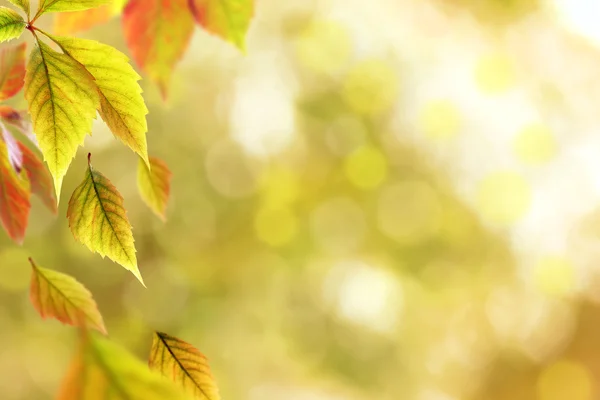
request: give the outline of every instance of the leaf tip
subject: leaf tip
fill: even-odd
[[[92,152],[88,153],[87,160],[88,158],[88,165],[91,165],[91,153]]]

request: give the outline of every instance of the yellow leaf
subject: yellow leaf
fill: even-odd
[[[0,42],[8,41],[17,38],[21,35],[25,28],[26,24],[25,20],[15,11],[11,9],[4,7],[0,7]]]
[[[174,382],[182,386],[186,391],[197,399],[210,400],[219,400],[220,396],[206,357],[191,345],[177,338],[161,332],[155,332],[153,340],[149,364],[151,369],[156,370]]]
[[[137,176],[138,188],[144,202],[151,208],[154,213],[164,220],[166,220],[166,209],[170,193],[170,187],[172,174],[165,162],[155,157],[150,157],[150,161],[151,169],[148,168],[141,159],[138,165],[138,174]]]
[[[88,167],[83,181],[75,190],[69,202],[67,214],[70,228],[75,239],[82,243],[92,251],[109,258],[133,273],[143,285],[143,280],[137,266],[136,253],[132,232],[132,228],[127,218],[122,196],[107,178],[93,168],[88,154]]]
[[[245,50],[245,38],[254,10],[254,0],[189,0],[191,10],[196,19],[197,23],[210,32],[219,36],[235,45],[241,50]]]
[[[30,12],[30,4],[29,0],[7,0],[10,2],[15,5],[19,7],[29,16]]]
[[[30,299],[42,318],[51,317],[55,318],[63,323],[71,325],[81,325],[88,326],[106,334],[106,330],[103,319],[91,294],[85,287],[71,276],[55,271],[38,267],[31,258],[29,260],[33,269],[30,290]]]
[[[141,94],[142,90],[137,81],[141,78],[135,71],[129,63],[129,59],[122,53],[110,46],[102,44],[96,41],[75,38],[50,36],[52,40],[59,44],[64,52],[85,66],[85,67],[94,78],[99,91],[100,99],[99,113],[115,136],[139,155],[148,165],[148,159],[146,135],[147,129],[146,115],[148,111]]]
[[[90,133],[100,102],[97,88],[92,77],[81,64],[67,55],[56,52],[38,39],[38,46],[33,50],[28,64],[25,80],[25,94],[38,142],[53,178],[57,199],[59,199],[63,178],[79,145],[83,144],[86,134]]]
[[[190,398],[173,384],[159,375],[149,370],[147,366],[121,347],[98,335],[86,334],[79,351],[72,363],[59,392],[58,400],[187,400]]]
[[[113,0],[40,0],[38,8],[35,19],[39,16],[45,13],[50,12],[58,12],[77,11],[84,10],[97,7],[111,2]]]

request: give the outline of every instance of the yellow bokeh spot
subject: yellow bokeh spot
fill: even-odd
[[[379,149],[369,146],[363,146],[352,153],[345,159],[345,172],[348,179],[356,186],[363,189],[371,189],[379,186],[385,179],[387,175],[387,160]]]
[[[529,208],[531,201],[531,190],[529,185],[522,176],[516,173],[507,171],[505,172],[497,172],[489,175],[480,182],[477,195],[477,203],[480,211],[483,217],[493,224],[506,225],[513,223],[519,219]]]
[[[297,199],[299,192],[299,188],[297,176],[292,170],[279,168],[269,172],[263,182],[263,201],[270,207],[274,207],[285,206],[293,202]]]
[[[571,263],[565,258],[557,256],[548,256],[541,259],[534,268],[534,282],[535,286],[540,292],[549,296],[560,297],[567,295],[573,292],[575,288],[575,272]]]
[[[272,246],[280,246],[289,243],[296,235],[298,227],[298,223],[296,215],[288,208],[280,208],[264,207],[257,212],[254,223],[257,236],[262,241]]]
[[[418,122],[419,128],[425,136],[431,139],[445,139],[450,138],[458,133],[461,125],[461,116],[456,106],[449,100],[436,100],[428,103],[421,111]]]
[[[333,22],[325,21],[321,21],[312,23],[300,34],[296,42],[296,53],[301,63],[307,68],[320,73],[330,73],[335,72],[343,67],[347,62],[349,58],[351,50],[351,43],[349,35],[344,27]]]
[[[360,63],[353,67],[349,72],[344,82],[343,89],[343,97],[348,106],[355,112],[364,115],[373,116],[381,113],[389,109],[394,103],[398,93],[398,78],[392,67],[385,62],[380,60],[368,60]]]
[[[532,164],[537,164],[550,161],[556,155],[557,149],[557,144],[553,135],[549,128],[545,125],[541,124],[531,124],[522,129],[517,136],[513,144],[514,151],[519,159],[524,162]]]
[[[381,231],[391,238],[404,245],[414,245],[429,239],[438,234],[442,220],[442,210],[438,196],[432,187],[423,181],[405,181],[385,188],[380,196],[378,206],[378,221]]]
[[[477,85],[482,92],[489,94],[494,94],[502,92],[510,88],[515,83],[515,75],[512,62],[508,56],[501,54],[492,54],[481,57],[475,68],[475,78]]]
[[[593,387],[591,374],[585,366],[578,362],[567,360],[560,360],[545,367],[542,371],[538,379],[537,386],[538,400],[592,400]]]
[[[0,290],[15,292],[20,292],[26,289],[29,285],[31,273],[31,266],[28,260],[29,254],[20,248],[7,248],[0,253]]]

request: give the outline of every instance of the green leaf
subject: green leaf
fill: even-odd
[[[172,174],[165,162],[155,157],[150,157],[150,163],[151,167],[150,171],[145,163],[140,159],[138,166],[138,173],[137,178],[138,188],[144,202],[151,208],[153,212],[163,220],[166,220],[166,209],[170,193],[170,187]]]
[[[93,168],[90,159],[91,155],[88,155],[88,166],[83,182],[75,190],[69,202],[67,214],[71,230],[75,238],[86,246],[93,252],[99,253],[102,257],[106,256],[133,273],[144,286],[143,280],[137,266],[136,253],[132,232],[132,228],[127,218],[122,196],[107,178]]]
[[[242,50],[245,50],[245,39],[254,11],[254,0],[189,0],[190,9],[195,17],[198,24],[210,32],[219,36],[235,45]]]
[[[120,346],[99,335],[90,332],[84,336],[81,348],[72,363],[59,392],[58,400],[189,400],[189,397],[173,384],[161,376],[150,371],[147,365],[136,358]]]
[[[178,384],[196,399],[207,400],[221,400],[216,383],[210,369],[207,358],[198,350],[190,344],[180,339],[161,332],[155,332],[153,340],[149,362],[150,368],[157,371],[174,382]]]
[[[89,326],[106,335],[106,330],[103,319],[91,294],[85,287],[71,276],[55,271],[37,266],[31,258],[29,258],[33,271],[30,288],[30,298],[33,305],[42,318],[51,317],[56,319],[65,324],[80,326]]]
[[[138,154],[148,164],[148,159],[146,135],[147,129],[146,115],[148,111],[141,94],[142,90],[137,81],[141,79],[129,63],[129,59],[122,53],[110,46],[91,40],[51,36],[51,39],[60,45],[64,52],[85,66],[94,79],[99,90],[100,100],[100,106],[99,111],[101,116],[116,137]]]
[[[1,123],[0,130],[2,133],[0,136],[0,221],[3,227],[13,241],[22,245],[27,227],[30,208],[30,190],[26,172],[22,169],[20,174],[16,172],[14,166],[10,161],[8,147],[5,139],[11,135]]]
[[[25,20],[15,11],[11,9],[4,7],[0,7],[0,42],[11,40],[17,38],[21,35],[25,28],[26,24]]]
[[[77,11],[84,10],[97,7],[111,2],[111,0],[40,0],[38,10],[34,19],[43,14],[49,12],[54,12]]]
[[[40,148],[53,178],[57,199],[59,199],[63,179],[79,145],[83,144],[86,134],[90,133],[100,102],[97,88],[92,77],[81,64],[69,56],[55,51],[39,40],[38,46],[33,50],[28,64],[25,80],[25,95]]]
[[[29,16],[30,14],[30,4],[29,0],[7,0],[10,2],[15,5],[19,7]]]

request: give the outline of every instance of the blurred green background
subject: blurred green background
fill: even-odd
[[[111,338],[146,360],[153,330],[162,330],[194,344],[209,358],[224,400],[464,400],[589,400],[600,397],[600,117],[600,7],[595,1],[529,0],[259,0],[248,38],[247,54],[198,29],[172,80],[170,96],[165,103],[148,80],[142,81],[149,110],[149,154],[165,159],[174,174],[167,224],[160,222],[141,201],[136,188],[137,158],[98,121],[66,177],[57,219],[35,199],[26,241],[21,249],[0,234],[0,399],[52,399],[76,346],[76,331],[53,321],[42,321],[29,303],[30,255],[39,265],[71,274],[93,291]],[[88,150],[96,167],[120,189],[133,227],[140,267],[147,289],[122,267],[89,252],[72,238],[65,215],[69,196],[83,178]],[[108,43],[127,53],[118,18],[79,35]],[[11,103],[25,109],[22,94]]]

